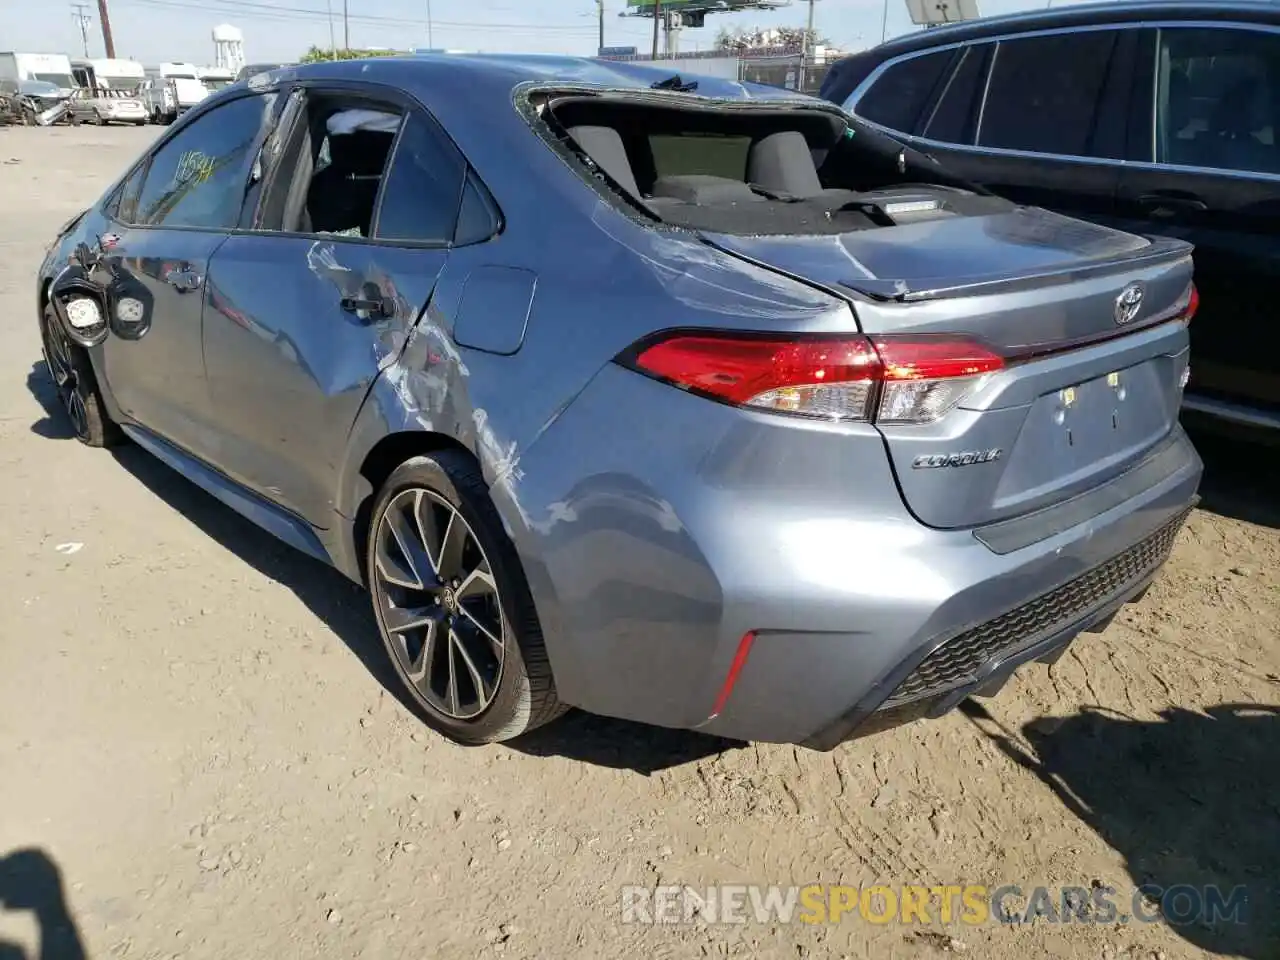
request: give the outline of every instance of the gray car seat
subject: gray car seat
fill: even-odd
[[[570,128],[566,131],[588,157],[621,188],[635,199],[642,199],[623,141],[617,130],[603,126],[581,125]]]
[[[755,143],[748,154],[747,169],[747,182],[783,198],[810,199],[819,198],[837,205],[855,199],[856,193],[848,190],[823,188],[813,154],[804,135],[796,131],[783,131],[765,137]]]

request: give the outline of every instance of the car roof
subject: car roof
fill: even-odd
[[[1096,1],[981,18],[913,32],[841,59],[832,65],[824,81],[821,96],[842,103],[875,66],[892,58],[949,44],[1002,36],[1014,32],[1148,21],[1211,21],[1231,20],[1280,26],[1280,5],[1271,0],[1096,0]]]
[[[497,94],[508,100],[514,88],[526,83],[553,82],[611,88],[651,89],[654,83],[678,76],[698,83],[697,95],[728,99],[798,99],[803,95],[784,89],[697,75],[695,63],[666,62],[657,64],[552,55],[521,54],[419,54],[354,60],[324,61],[287,67],[271,73],[271,78],[282,81],[293,78],[365,79],[442,93],[448,87],[470,96]]]
[[[1128,22],[1138,20],[1197,20],[1232,19],[1280,25],[1280,6],[1272,0],[1103,0],[1066,6],[1020,12],[945,25],[896,38],[855,56],[873,53],[894,56],[904,52],[960,41],[1004,34],[1012,30],[1065,28],[1073,26]]]

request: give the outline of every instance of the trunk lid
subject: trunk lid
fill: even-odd
[[[872,336],[945,334],[978,339],[1006,358],[1006,368],[977,379],[960,404],[931,423],[879,424],[906,504],[923,523],[940,528],[968,528],[1028,513],[1084,493],[1133,467],[1176,426],[1188,356],[1186,323],[1168,322],[1182,313],[1191,280],[1191,246],[1177,240],[1149,240],[1031,208],[980,217],[950,217],[837,235],[745,237],[704,233],[705,239],[724,250],[842,295],[853,305],[862,333]],[[1121,309],[1122,295],[1130,296],[1136,284],[1143,294],[1135,313]]]

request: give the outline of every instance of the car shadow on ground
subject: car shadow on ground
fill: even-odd
[[[1269,438],[1256,433],[1232,433],[1213,428],[1205,422],[1187,418],[1188,432],[1206,466],[1200,489],[1202,508],[1223,516],[1259,525],[1280,529],[1280,443],[1266,442]]]
[[[37,435],[49,439],[70,440],[76,437],[70,421],[59,401],[55,386],[42,359],[34,364],[27,378],[27,387],[44,411],[45,416],[32,424],[31,431]]]
[[[603,767],[632,770],[645,776],[744,747],[745,743],[693,731],[658,727],[625,720],[609,718],[574,710],[559,720],[508,743],[510,748],[532,756],[559,756]]]
[[[16,849],[0,857],[0,917],[9,912],[30,912],[38,929],[39,952],[30,954],[17,944],[0,938],[0,960],[84,960],[86,954],[80,933],[66,902],[61,872],[51,857],[41,849]]]
[[[117,461],[163,501],[249,565],[291,590],[356,655],[373,677],[411,713],[420,717],[422,711],[405,692],[381,642],[366,592],[335,570],[281,543],[138,447],[127,445],[112,449]],[[560,756],[605,766],[631,769],[647,775],[658,770],[696,760],[726,748],[731,742],[704,735],[662,729],[574,712],[505,746],[534,756]]]
[[[1032,772],[1054,791],[1066,807],[1123,856],[1134,886],[1151,884],[1167,892],[1157,908],[1171,928],[1198,949],[1258,960],[1274,960],[1280,937],[1280,715],[1280,706],[1227,703],[1199,712],[1173,706],[1156,721],[1142,721],[1099,708],[1088,708],[1069,718],[1044,718],[1025,725],[1020,738],[999,724],[977,701],[966,701],[960,709],[1010,758]],[[1131,891],[1121,889],[1114,900],[1123,916],[1132,904]],[[1213,919],[1207,887],[1217,887],[1222,905]],[[1091,877],[1076,878],[1081,886],[1090,887]],[[1242,888],[1242,899],[1230,900],[1236,888]],[[1230,906],[1244,904],[1233,920]]]
[[[421,716],[421,710],[405,692],[383,648],[365,591],[333,569],[281,543],[140,448],[127,443],[111,450],[118,463],[165,503],[250,566],[291,590],[352,652],[380,684],[415,716]],[[602,766],[632,770],[645,775],[704,758],[736,746],[735,742],[687,731],[676,731],[573,711],[562,718],[504,746],[532,756],[560,756]],[[71,440],[75,437],[43,362],[37,362],[28,376],[28,388],[44,408],[45,416],[31,427],[39,436]]]

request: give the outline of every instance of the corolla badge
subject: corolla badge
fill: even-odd
[[[912,463],[912,469],[927,469],[960,467],[988,463],[998,460],[1003,452],[999,447],[985,450],[956,452],[957,453],[928,454],[915,457]]]
[[[1115,303],[1114,314],[1115,323],[1122,326],[1132,322],[1137,316],[1141,309],[1145,296],[1145,288],[1141,282],[1134,282],[1127,285],[1118,296]]]

